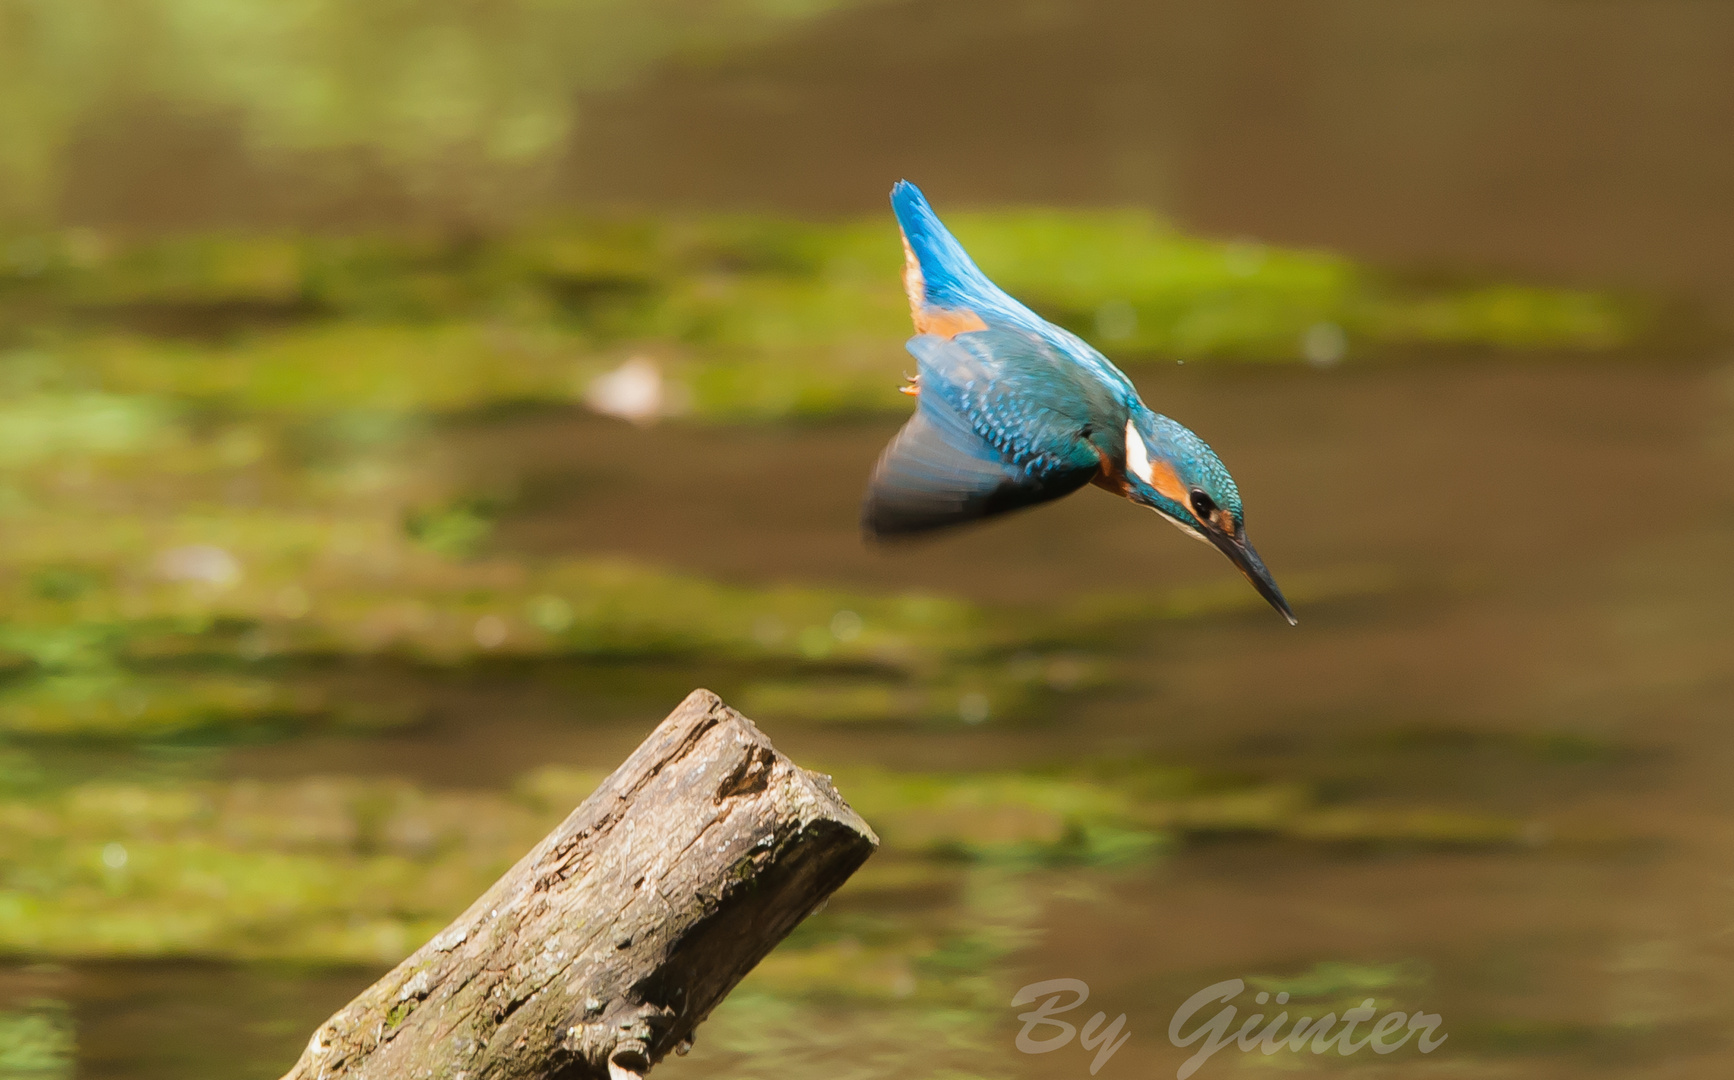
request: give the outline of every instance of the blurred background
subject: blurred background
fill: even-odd
[[[1195,990],[1235,976],[1322,1013],[1359,1003],[1440,1013],[1449,1041],[1429,1056],[1216,1055],[1202,1077],[1268,1070],[1398,1076],[1706,1077],[1734,1064],[1734,731],[1734,353],[1734,8],[1691,0],[1185,4],[1144,0],[137,0],[0,0],[0,1077],[276,1078],[321,1020],[443,925],[572,807],[695,685],[717,689],[802,764],[829,772],[885,839],[881,852],[732,995],[667,1077],[1078,1077],[1087,1052],[1016,1053],[1011,993],[1036,979],[1081,978],[1132,1036],[1100,1076],[1161,1076],[1190,1054],[1167,1044],[1168,1019]],[[918,181],[991,277],[1121,361],[1149,401],[1210,439],[1240,479],[1255,539],[1302,619],[1287,628],[1218,556],[1099,492],[923,546],[868,550],[854,516],[867,470],[907,412],[900,247],[884,197],[899,176]]]

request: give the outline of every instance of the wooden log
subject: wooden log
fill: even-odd
[[[697,1025],[764,955],[859,867],[877,846],[877,838],[824,777],[800,769],[778,752],[754,725],[707,690],[692,693],[589,798],[455,921],[320,1027],[285,1080],[449,1078],[453,1080],[531,1080],[640,1077],[670,1050],[685,1050]]]

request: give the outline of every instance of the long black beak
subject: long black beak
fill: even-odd
[[[1211,530],[1205,535],[1237,566],[1263,598],[1285,617],[1291,626],[1297,624],[1297,618],[1256,551],[1245,538],[1244,529],[1237,537]]]

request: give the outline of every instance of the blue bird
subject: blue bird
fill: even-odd
[[[861,521],[869,538],[886,539],[946,528],[1059,498],[1091,483],[1151,509],[1192,537],[1212,544],[1226,555],[1270,604],[1294,625],[1292,610],[1246,537],[1241,499],[1234,480],[1213,450],[1189,428],[1146,407],[1129,379],[1103,355],[1072,333],[1045,321],[991,282],[942,224],[917,186],[901,180],[890,194],[905,246],[904,282],[917,334],[906,343],[919,371],[905,391],[918,397],[917,411],[878,459],[864,502]]]

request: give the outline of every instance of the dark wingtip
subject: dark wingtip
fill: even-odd
[[[870,495],[863,502],[860,513],[859,522],[860,529],[863,540],[870,545],[884,542],[887,534],[880,528],[873,500]]]
[[[957,522],[900,511],[875,497],[877,492],[870,490],[862,505],[859,523],[863,540],[871,546],[888,546],[910,541],[955,526]]]

